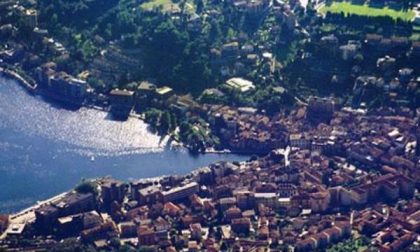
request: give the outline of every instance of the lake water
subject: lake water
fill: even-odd
[[[45,199],[74,187],[83,178],[89,178],[100,177],[109,175],[119,179],[127,180],[173,174],[185,174],[196,168],[202,167],[214,162],[222,160],[245,160],[249,157],[229,154],[210,154],[193,156],[184,150],[169,150],[159,136],[151,133],[147,130],[147,125],[138,119],[132,118],[125,122],[121,122],[110,120],[105,112],[84,108],[74,111],[64,109],[57,105],[44,101],[41,97],[29,95],[22,87],[15,82],[4,78],[0,78],[0,213],[13,212],[31,205],[38,200]]]

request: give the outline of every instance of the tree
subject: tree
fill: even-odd
[[[161,111],[157,109],[152,108],[152,109],[146,111],[145,114],[145,121],[151,125],[151,126],[155,128],[157,127],[161,117],[162,111]]]
[[[168,111],[164,111],[160,119],[159,132],[160,130],[161,134],[166,134],[172,129],[172,125],[170,113]]]
[[[80,241],[75,238],[68,238],[70,239],[66,239],[63,241],[53,246],[55,247],[50,248],[50,251],[55,252],[77,252],[92,251],[96,251],[92,248],[82,244]]]
[[[120,246],[117,251],[120,252],[135,252],[136,250],[132,247],[126,244],[125,244],[121,246]]]
[[[361,64],[359,63],[363,62],[364,58],[363,54],[359,53],[355,55],[354,60],[356,63]]]
[[[90,193],[94,194],[95,196],[98,195],[98,191],[95,182],[82,180],[82,182],[78,185],[76,186],[75,191],[79,193],[85,194]]]
[[[221,96],[216,94],[209,94],[205,93],[207,94],[203,94],[199,97],[199,101],[203,103],[214,104],[227,104],[228,101],[227,100],[226,96],[222,95]]]
[[[212,19],[210,23],[209,40],[217,42],[217,40],[221,38],[222,31],[221,30],[220,25],[218,21],[214,19]]]
[[[203,0],[195,0],[194,2],[196,6],[196,12],[199,14],[201,14],[203,10],[204,6],[204,4]]]
[[[137,251],[140,252],[153,252],[157,251],[156,249],[150,246],[140,246]]]
[[[329,168],[335,170],[336,169],[336,165],[334,161],[333,160],[329,160],[328,165]]]
[[[121,246],[121,240],[119,238],[115,237],[113,238],[109,241],[111,247],[113,247],[115,249],[119,249]]]
[[[56,13],[55,13],[51,16],[50,23],[55,24],[59,23],[58,22],[58,17]]]
[[[173,113],[171,113],[171,126],[170,131],[174,131],[178,126],[178,120],[175,114]]]

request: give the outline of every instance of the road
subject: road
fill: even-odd
[[[37,202],[37,204],[21,211],[18,213],[14,214],[10,216],[10,224],[22,224],[31,223],[35,221],[35,210],[44,205],[49,204],[55,201],[57,201],[61,199],[69,193],[67,192],[60,194],[49,199],[42,201]]]

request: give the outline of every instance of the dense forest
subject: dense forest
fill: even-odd
[[[78,60],[85,64],[89,64],[93,57],[107,46],[97,41],[118,41],[125,49],[141,49],[144,65],[137,73],[129,73],[133,76],[156,79],[158,83],[169,85],[178,91],[196,93],[217,83],[217,75],[213,74],[209,62],[209,52],[212,45],[220,44],[229,30],[221,27],[229,27],[222,17],[217,20],[212,20],[200,33],[190,32],[186,29],[188,15],[181,15],[181,20],[173,20],[170,15],[158,9],[148,10],[141,10],[137,1],[126,0],[122,1],[94,0],[64,1],[40,0],[38,4],[41,11],[40,20],[57,38],[63,38],[72,55]]]

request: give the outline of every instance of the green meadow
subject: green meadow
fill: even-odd
[[[333,2],[332,4],[321,7],[319,11],[322,13],[332,12],[330,13],[339,13],[343,12],[345,15],[350,14],[354,14],[364,16],[370,16],[374,17],[383,16],[389,16],[395,19],[399,18],[406,21],[411,21],[414,17],[414,12],[410,10],[409,11],[395,10],[390,8],[386,6],[380,8],[372,7],[366,4],[360,5],[354,4],[350,2]]]

